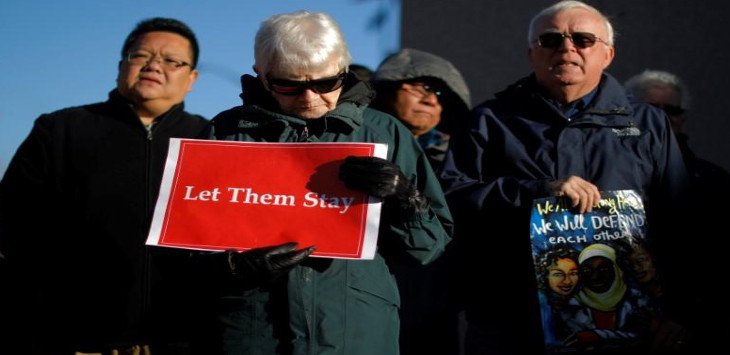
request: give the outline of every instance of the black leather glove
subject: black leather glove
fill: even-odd
[[[267,247],[257,248],[242,252],[231,250],[226,251],[228,258],[228,264],[232,275],[245,278],[257,275],[267,280],[272,280],[286,273],[302,261],[314,251],[315,247],[313,246],[297,251],[297,243],[292,242],[275,246]]]
[[[400,211],[409,214],[421,213],[427,210],[429,205],[428,199],[420,194],[415,185],[404,175],[396,164],[382,158],[372,157],[348,156],[340,167],[339,176],[347,188],[364,192],[368,194],[385,200],[387,204],[394,201]]]
[[[274,246],[257,248],[241,252],[234,250],[209,254],[205,257],[207,267],[217,275],[234,281],[237,285],[248,289],[258,287],[269,283],[288,272],[295,266],[301,262],[315,250],[314,245],[297,251],[297,243],[292,242]]]

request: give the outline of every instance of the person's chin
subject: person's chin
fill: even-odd
[[[302,119],[316,119],[320,118],[326,114],[328,112],[325,110],[312,109],[309,109],[305,110],[301,110],[294,113],[292,114],[295,116]]]
[[[565,85],[571,85],[576,84],[580,81],[575,75],[567,74],[562,74],[560,75],[556,75],[554,76],[555,82],[556,82],[560,85],[564,86]]]
[[[153,97],[159,95],[162,89],[160,84],[151,84],[147,83],[145,84],[138,84],[134,86],[133,90],[137,96],[145,98]]]
[[[164,85],[160,82],[155,80],[143,79],[141,79],[134,83],[134,87],[138,90],[159,90]]]
[[[581,68],[577,66],[563,66],[559,67],[555,67],[548,71],[547,77],[560,82],[566,82],[579,81],[583,74]]]

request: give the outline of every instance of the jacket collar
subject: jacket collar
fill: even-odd
[[[121,95],[117,89],[114,89],[108,93],[108,102],[114,107],[116,112],[121,113],[124,118],[127,119],[132,120],[141,124],[141,122],[138,116],[132,108],[132,104],[128,99]],[[153,122],[159,124],[169,120],[168,117],[173,117],[184,111],[184,101],[171,107],[169,110],[155,118]]]
[[[581,113],[576,116],[575,122],[596,123],[611,126],[621,126],[632,125],[631,115],[633,114],[633,110],[627,98],[624,90],[617,80],[607,73],[603,73],[597,92],[587,107]],[[531,75],[522,79],[496,95],[497,98],[505,99],[517,104],[528,102],[539,102],[540,105],[550,106],[553,111],[562,116],[562,113],[551,105],[539,94],[542,90],[536,79],[535,74]]]
[[[625,116],[629,116],[633,114],[633,110],[623,88],[614,77],[605,73],[602,76],[597,95],[593,103],[586,110],[586,114],[592,114],[608,116],[612,115]]]

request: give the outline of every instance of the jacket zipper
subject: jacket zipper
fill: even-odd
[[[151,265],[151,259],[149,253],[149,249],[143,245],[143,263],[141,291],[142,297],[140,320],[141,324],[145,324],[147,315],[150,310],[150,287],[151,279],[150,275]],[[145,152],[145,178],[144,182],[145,186],[144,205],[144,211],[147,212],[150,210],[150,187],[151,175],[153,131],[156,125],[156,121],[152,123],[144,126],[146,131]],[[146,224],[149,217],[145,216],[145,223]]]
[[[308,127],[306,126],[304,126],[300,134],[299,133],[299,137],[298,141],[301,142],[305,142],[307,141],[309,136]]]

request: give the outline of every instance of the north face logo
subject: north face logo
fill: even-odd
[[[612,130],[618,137],[633,136],[639,136],[640,134],[640,130],[636,127],[629,127],[620,129],[613,128]]]

